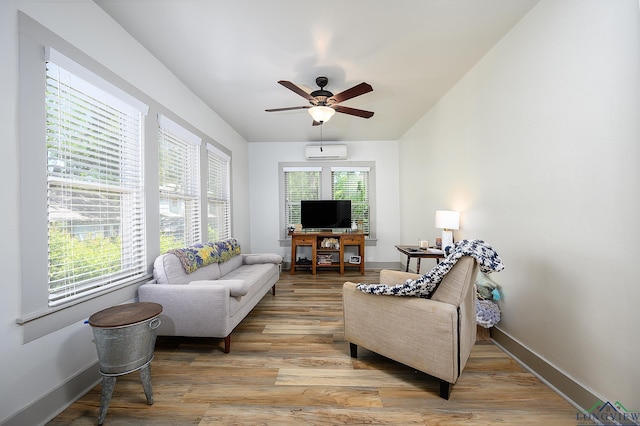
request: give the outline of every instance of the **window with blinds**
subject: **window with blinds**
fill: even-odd
[[[87,80],[96,77],[56,52],[47,52],[45,102],[46,106],[47,194],[48,240],[48,280],[49,306],[55,306],[99,290],[143,278],[147,273],[143,192],[142,117],[146,112],[110,92]],[[76,69],[81,70],[82,78],[77,75]]]
[[[159,179],[160,247],[161,254],[173,248],[183,247],[201,242],[200,201],[200,169],[199,152],[201,139],[178,124],[164,116],[159,115],[158,119],[159,127],[158,135],[159,149]]]
[[[375,162],[353,162],[349,165],[328,162],[326,163],[316,163],[312,166],[305,166],[300,163],[279,163],[280,183],[280,193],[281,207],[280,212],[281,238],[287,238],[287,231],[291,225],[299,224],[301,220],[300,215],[300,200],[350,200],[352,208],[352,220],[357,221],[362,221],[362,227],[368,239],[376,240],[375,197]]]
[[[215,241],[225,239],[231,237],[231,211],[230,188],[230,157],[210,144],[207,144],[208,168],[207,177],[207,231],[209,241]]]
[[[366,234],[370,234],[370,227],[371,223],[370,212],[369,175],[370,167],[331,167],[332,198],[336,200],[351,200],[351,215],[353,221],[362,221],[363,230]]]
[[[321,167],[283,167],[284,177],[285,205],[285,222],[287,226],[293,225],[301,223],[301,213],[300,200],[316,200],[321,199],[322,190],[321,185]]]

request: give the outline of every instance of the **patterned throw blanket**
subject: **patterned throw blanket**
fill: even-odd
[[[485,273],[497,272],[504,269],[504,264],[493,248],[488,244],[481,240],[463,240],[455,243],[453,247],[447,247],[446,252],[447,257],[431,270],[417,279],[413,280],[408,280],[404,283],[395,285],[377,284],[358,284],[357,288],[362,292],[379,295],[411,296],[425,298],[430,298],[433,294],[444,277],[462,256],[470,256],[476,259],[480,270]]]
[[[237,240],[233,238],[214,242],[208,242],[194,245],[184,248],[169,250],[168,252],[176,255],[179,259],[186,273],[189,274],[200,268],[213,263],[219,263],[224,262],[241,253],[241,247]]]

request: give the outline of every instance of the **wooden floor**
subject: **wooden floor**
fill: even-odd
[[[344,281],[376,282],[377,273],[368,271],[364,277],[350,271],[344,276],[324,270],[317,277],[303,271],[293,276],[283,272],[275,297],[268,293],[232,334],[231,353],[224,355],[222,339],[159,337],[151,367],[154,405],[147,405],[138,373],[134,373],[118,378],[104,425],[410,425],[487,425],[492,424],[517,425],[529,424],[576,425],[576,409],[487,340],[478,342],[448,401],[438,397],[439,385],[433,378],[359,347],[358,359],[352,359],[343,336],[341,286]],[[48,425],[96,425],[102,388],[99,384],[51,421]]]

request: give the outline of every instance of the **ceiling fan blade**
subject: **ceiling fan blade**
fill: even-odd
[[[369,118],[373,116],[374,112],[358,109],[343,106],[339,105],[335,105],[331,107],[336,110],[336,112],[347,114],[364,118]]]
[[[334,102],[336,104],[344,101],[361,95],[369,92],[373,91],[372,86],[364,82],[351,88],[339,93],[335,95],[331,98]]]
[[[300,87],[297,85],[289,81],[281,80],[278,83],[289,89],[299,95],[309,100],[313,100],[316,99]]]
[[[295,107],[287,107],[283,108],[267,109],[264,111],[269,112],[287,111],[290,110],[308,109],[312,106],[299,106]]]

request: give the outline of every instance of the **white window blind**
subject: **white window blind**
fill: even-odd
[[[158,124],[159,158],[160,226],[161,254],[172,248],[184,247],[201,241],[200,200],[200,172],[199,151],[201,139],[165,116],[159,115]]]
[[[369,179],[370,171],[370,167],[331,167],[332,198],[336,200],[351,200],[352,220],[357,221],[362,221],[364,233],[369,234],[371,222],[370,211],[371,211],[370,204]]]
[[[122,97],[104,90],[49,60],[46,65],[46,135],[47,157],[48,273],[49,305],[54,306],[103,289],[143,278],[147,273],[143,193],[142,140],[141,134],[142,118],[147,106],[137,102],[133,105],[123,101]]]
[[[322,167],[283,167],[284,177],[285,203],[285,220],[287,226],[301,223],[301,200],[316,200],[321,199],[321,177]]]
[[[208,216],[207,220],[208,236],[209,241],[215,241],[231,237],[231,211],[230,188],[230,157],[226,154],[209,144],[207,144],[208,163],[207,196],[207,206]]]

